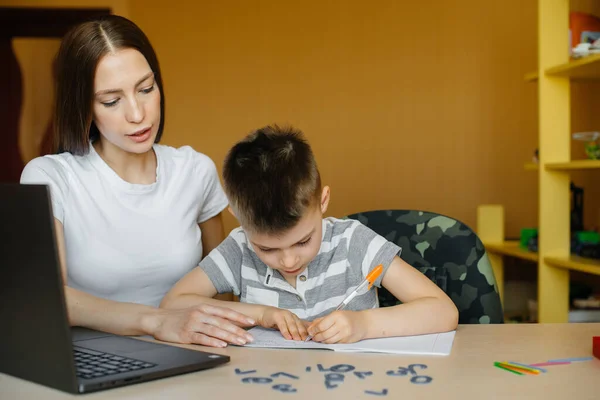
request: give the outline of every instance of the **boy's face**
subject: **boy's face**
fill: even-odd
[[[329,203],[329,187],[323,187],[320,204],[311,207],[293,228],[279,235],[252,233],[248,232],[248,237],[258,257],[269,267],[279,271],[288,282],[294,281],[298,275],[305,271],[306,267],[315,257],[320,249],[322,238],[322,219]]]

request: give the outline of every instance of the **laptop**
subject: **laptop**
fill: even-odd
[[[0,372],[71,393],[84,393],[127,385],[210,368],[229,362],[228,356],[201,351],[190,350],[164,344],[135,339],[82,328],[69,328],[55,236],[49,189],[46,185],[0,184],[0,312],[0,320],[3,327],[0,331]]]

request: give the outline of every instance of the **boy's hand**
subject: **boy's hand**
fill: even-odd
[[[259,323],[262,327],[269,328],[277,328],[286,340],[304,340],[308,335],[305,322],[301,320],[294,314],[290,311],[273,307],[267,306],[262,316],[259,321]]]
[[[367,329],[366,322],[364,318],[364,312],[350,311],[335,311],[325,317],[319,318],[314,321],[308,329],[309,334],[313,336],[312,340],[319,342],[330,344],[337,343],[352,343],[363,339],[366,335]]]

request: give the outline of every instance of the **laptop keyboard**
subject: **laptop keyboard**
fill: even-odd
[[[156,366],[156,364],[148,363],[143,361],[96,351],[79,347],[74,347],[74,352],[77,374],[78,377],[88,379],[101,377],[121,373],[140,370]]]

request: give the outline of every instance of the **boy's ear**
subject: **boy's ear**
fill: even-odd
[[[330,187],[328,186],[324,186],[322,190],[321,199],[321,213],[324,214],[327,210],[330,199]]]

